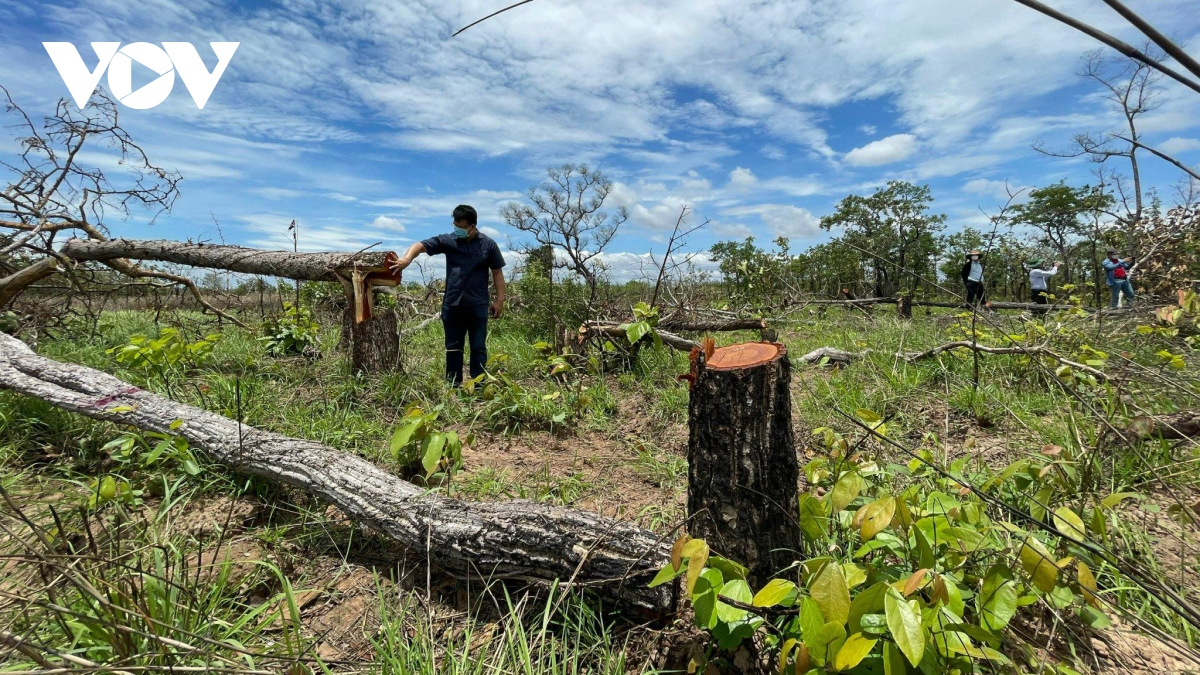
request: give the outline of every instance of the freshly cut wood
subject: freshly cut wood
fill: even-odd
[[[774,343],[748,343],[713,349],[708,339],[704,348],[695,351],[689,404],[688,487],[689,530],[692,536],[706,539],[714,551],[747,565],[755,581],[761,583],[796,559],[801,543],[798,508],[798,466],[791,419],[790,366],[785,345]]]
[[[556,580],[587,588],[616,603],[657,614],[668,612],[673,604],[670,586],[648,589],[648,582],[670,559],[670,545],[653,532],[625,522],[582,511],[528,502],[469,503],[430,493],[391,474],[360,457],[307,440],[296,439],[242,425],[237,421],[147,392],[100,371],[39,356],[18,339],[0,333],[0,386],[87,417],[183,437],[195,448],[240,473],[258,476],[300,488],[338,507],[351,518],[393,538],[447,571],[465,577],[548,583]]]
[[[58,269],[58,260],[52,257],[45,257],[28,266],[0,279],[0,307],[7,305],[29,286],[55,273]]]

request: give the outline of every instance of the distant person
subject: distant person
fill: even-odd
[[[1048,278],[1057,274],[1061,265],[1058,261],[1054,262],[1050,269],[1042,269],[1044,263],[1039,260],[1030,261],[1030,270],[1029,275],[1031,291],[1031,298],[1032,302],[1040,305],[1044,305],[1048,304]],[[1041,309],[1038,313],[1043,313],[1046,311]]]
[[[1116,249],[1109,249],[1107,253],[1108,257],[1102,263],[1107,272],[1107,283],[1111,292],[1110,308],[1114,309],[1118,308],[1121,295],[1125,296],[1126,306],[1131,309],[1136,297],[1130,279],[1130,272],[1132,265],[1128,260],[1119,258]]]
[[[435,236],[413,244],[395,266],[397,270],[403,270],[422,252],[431,256],[441,254],[446,256],[446,281],[441,313],[445,336],[446,361],[445,376],[452,385],[459,386],[463,380],[464,344],[469,338],[470,352],[469,370],[472,378],[483,375],[487,361],[486,339],[488,318],[500,318],[505,300],[505,283],[502,269],[506,264],[496,242],[477,230],[477,211],[470,206],[460,205],[453,210],[453,233]],[[491,279],[496,288],[496,299],[489,303],[489,269]]]
[[[981,260],[981,254],[979,250],[975,249],[969,252],[967,259],[961,270],[961,277],[966,289],[966,301],[968,305],[975,305],[984,301],[984,283],[983,276],[984,272]]]

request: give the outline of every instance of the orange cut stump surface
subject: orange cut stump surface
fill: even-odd
[[[769,362],[777,358],[783,348],[782,344],[763,342],[753,342],[727,346],[716,349],[707,361],[706,366],[711,369],[722,370],[732,370],[750,367]]]

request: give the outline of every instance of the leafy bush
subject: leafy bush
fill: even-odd
[[[197,341],[188,342],[178,329],[171,327],[162,329],[157,337],[151,338],[143,334],[132,335],[127,344],[109,349],[107,353],[114,355],[117,362],[137,369],[163,375],[175,367],[196,368],[202,365],[207,361],[221,336],[217,334],[209,334]]]
[[[418,406],[410,407],[400,425],[393,434],[389,446],[392,455],[402,466],[409,467],[421,466],[425,473],[425,479],[451,475],[462,467],[462,442],[456,432],[439,430],[437,424],[443,406],[439,405],[427,413]]]
[[[1077,499],[1075,461],[1065,449],[1047,445],[1040,458],[1019,460],[974,491],[965,477],[969,458],[954,461],[945,474],[932,469],[932,456],[885,468],[852,455],[845,438],[830,429],[819,429],[830,455],[815,459],[804,468],[810,484],[825,489],[800,495],[800,523],[811,557],[783,571],[756,589],[749,584],[746,567],[713,554],[705,540],[682,537],[673,546],[672,559],[651,584],[658,585],[682,577],[698,626],[711,632],[721,650],[732,650],[757,634],[777,661],[780,671],[820,675],[840,672],[889,674],[975,672],[986,663],[994,668],[1011,662],[1001,650],[1006,625],[1024,608],[1042,604],[1094,627],[1108,626],[1093,571],[1106,565],[1087,540],[1105,541],[1114,507],[1130,494],[1113,494],[1088,510],[1067,504]],[[1054,534],[1026,530],[1006,513],[992,513],[980,493],[1001,493],[1021,504],[1037,521],[1053,524]],[[887,477],[908,474],[918,481],[902,491],[889,489]],[[870,427],[887,433],[877,416],[860,414]]]
[[[259,341],[263,343],[268,354],[274,356],[307,355],[315,351],[319,346],[318,335],[319,327],[308,309],[295,306],[291,303],[285,303],[283,315],[270,317],[263,324]]]

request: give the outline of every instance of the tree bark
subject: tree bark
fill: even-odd
[[[52,257],[45,257],[30,265],[0,280],[0,307],[4,307],[14,300],[18,295],[31,285],[55,273],[58,269],[58,260]]]
[[[342,340],[351,356],[351,372],[372,374],[386,372],[396,369],[400,365],[398,319],[396,311],[390,308],[374,312],[369,318],[360,322],[356,320],[355,311],[352,303],[345,308],[343,315],[343,335],[348,337]]]
[[[580,341],[594,335],[603,335],[610,338],[622,340],[627,340],[627,332],[617,324],[609,324],[590,321],[583,324],[578,331]],[[680,336],[668,331],[656,329],[655,331],[666,345],[678,350],[687,352],[700,347],[700,343]]]
[[[898,316],[903,319],[912,319],[912,298],[906,295],[898,297],[897,306]]]
[[[660,615],[672,609],[671,587],[648,588],[648,582],[670,559],[670,544],[653,532],[628,523],[577,510],[527,502],[470,503],[433,494],[395,476],[356,455],[336,450],[312,441],[291,438],[242,425],[236,421],[144,391],[103,372],[38,356],[20,340],[0,333],[0,386],[92,418],[183,437],[195,448],[240,473],[263,477],[305,490],[342,510],[352,519],[388,535],[449,572],[463,577],[548,583],[556,580],[591,589],[607,600]]]
[[[744,318],[701,320],[688,320],[684,319],[676,320],[669,318],[659,322],[658,327],[675,332],[718,332],[744,330],[763,330],[767,328],[767,321],[762,318]]]
[[[692,536],[706,539],[715,552],[747,565],[755,583],[761,583],[796,559],[801,543],[798,509],[798,467],[791,420],[790,365],[784,345],[775,343],[748,343],[716,349],[706,359],[702,349],[698,354],[690,396],[688,461],[689,465],[688,503],[689,529]]]
[[[395,252],[385,251],[298,253],[290,251],[271,251],[228,245],[215,245],[165,240],[112,239],[103,241],[88,239],[73,239],[66,242],[59,251],[64,255],[77,260],[106,261],[120,259],[133,259],[165,262],[251,274],[311,281],[337,281],[349,278],[349,273],[356,268],[382,272],[397,258]]]
[[[1160,438],[1170,440],[1179,440],[1200,437],[1200,410],[1184,410],[1176,413],[1150,416],[1140,416],[1132,419],[1125,434],[1130,438],[1139,440],[1153,438]]]

